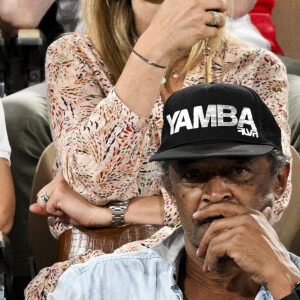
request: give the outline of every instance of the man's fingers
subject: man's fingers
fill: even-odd
[[[271,215],[271,209],[272,211],[271,207],[267,206],[269,207],[267,207],[260,212],[267,218],[268,221],[270,219]]]
[[[193,215],[193,218],[199,220],[207,219],[207,218],[223,216],[224,217],[231,217],[243,214],[252,210],[248,208],[239,204],[234,203],[230,202],[219,202],[221,203],[212,204],[205,207],[200,210],[196,211]]]
[[[230,217],[213,221],[205,233],[200,243],[197,253],[200,256],[205,256],[207,250],[212,238],[214,238],[214,237],[222,232],[228,231],[234,228],[240,227],[239,228],[241,229],[247,221],[244,215],[242,216]]]
[[[218,267],[218,263],[220,258],[225,257],[226,255],[234,259],[236,259],[239,254],[237,253],[241,253],[240,248],[237,244],[236,241],[239,234],[238,230],[236,228],[223,232],[213,237],[208,247],[204,262],[203,268],[204,272],[212,271],[216,271]]]

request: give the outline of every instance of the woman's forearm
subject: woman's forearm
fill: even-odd
[[[31,205],[30,210],[34,213],[45,215],[49,214],[50,215],[65,218],[66,220],[74,225],[79,225],[87,227],[106,227],[111,226],[112,219],[112,215],[108,205],[104,206],[98,206],[91,203],[81,196],[73,191],[64,179],[63,175],[57,175],[52,181],[40,190],[37,196],[37,204]],[[125,215],[125,223],[150,224],[164,224],[164,205],[165,203],[162,195],[158,196],[138,197],[130,199]],[[46,192],[49,200],[45,203],[39,197]]]
[[[165,70],[160,68],[155,67],[148,64],[132,53],[116,85],[115,90],[117,95],[125,104],[129,108],[139,116],[146,118],[150,116],[154,103],[157,99],[162,78],[164,75]],[[152,53],[154,52],[152,47],[145,47],[146,42],[140,41],[135,47],[136,51],[140,53],[149,60],[161,65],[168,65],[169,56],[162,53]],[[140,100],[140,104],[137,106],[137,96]]]
[[[147,197],[139,197],[131,199],[125,212],[124,220],[127,225],[132,223],[139,224],[151,224],[164,225],[164,201],[162,196],[149,196]],[[85,220],[84,224],[79,224],[88,227],[104,227],[111,226],[111,219],[112,221],[111,213],[107,205],[104,207],[100,206],[91,206],[91,212],[86,215],[90,215],[89,219]]]
[[[153,224],[164,225],[164,201],[162,196],[150,196],[148,197],[140,197],[131,199],[128,206],[127,210],[125,213],[125,223],[149,224]]]

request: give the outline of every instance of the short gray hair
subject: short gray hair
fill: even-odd
[[[271,168],[270,173],[271,171],[271,176],[273,176],[277,175],[284,166],[289,162],[289,158],[280,151],[276,149],[273,149],[272,151],[267,154],[266,153],[267,160],[268,158],[271,164]]]

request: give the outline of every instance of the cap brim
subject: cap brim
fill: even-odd
[[[233,143],[223,143],[197,144],[193,143],[193,144],[184,145],[162,151],[155,154],[150,158],[150,162],[153,161],[179,160],[190,159],[208,158],[217,157],[241,157],[256,156],[265,154],[271,151],[274,147],[270,145],[241,144]]]

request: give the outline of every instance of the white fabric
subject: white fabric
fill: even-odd
[[[257,48],[261,48],[269,50],[271,50],[271,46],[268,40],[263,37],[259,31],[252,23],[249,15],[243,15],[245,16],[239,18],[235,18],[227,17],[226,28],[229,34],[229,36],[237,37],[245,43],[251,46],[253,46]]]
[[[2,102],[0,99],[0,158],[4,158],[8,160],[10,163],[10,158],[11,150],[8,139],[6,128],[4,112]]]

